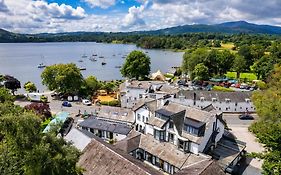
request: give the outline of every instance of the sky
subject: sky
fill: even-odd
[[[281,0],[0,0],[0,27],[9,31],[21,33],[55,33],[60,32],[91,31],[115,32],[124,31],[153,30],[187,24],[214,24],[231,21],[238,21],[242,20],[258,24],[265,24],[281,26]]]

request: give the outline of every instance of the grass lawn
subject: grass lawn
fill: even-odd
[[[234,47],[234,43],[221,43],[221,48],[228,49],[232,49]]]
[[[240,78],[243,79],[247,78],[248,81],[256,80],[257,78],[257,76],[253,73],[240,73]],[[224,75],[228,78],[234,78],[235,80],[236,76],[236,72],[226,72],[228,73]]]
[[[98,96],[98,98],[100,101],[104,101],[107,102],[117,100],[115,99],[111,96],[107,95],[108,96]]]

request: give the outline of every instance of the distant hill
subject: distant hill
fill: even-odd
[[[277,34],[277,35],[281,34],[281,27],[266,25],[260,25],[249,23],[245,21],[236,21],[234,22],[229,22],[218,24],[210,25],[198,24],[190,25],[186,25],[174,27],[169,28],[146,32],[146,33],[157,34],[176,34],[200,32],[217,33],[228,33],[233,34],[237,33],[258,34]]]
[[[157,30],[146,31],[124,32],[111,33],[103,32],[76,32],[54,33],[28,34],[18,34],[14,33],[1,29],[0,30],[0,43],[11,42],[42,42],[65,41],[91,41],[102,42],[109,37],[123,36],[132,35],[169,35],[167,34],[173,35],[187,33],[199,33],[203,32],[208,33],[215,33],[236,34],[240,33],[253,34],[266,34],[281,35],[281,27],[276,26],[264,25],[259,25],[251,23],[244,21],[236,21],[234,22],[229,22],[218,24],[211,25],[199,24],[178,26],[174,27]]]

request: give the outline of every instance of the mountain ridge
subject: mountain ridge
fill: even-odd
[[[93,39],[99,37],[102,35],[146,35],[174,35],[188,33],[213,33],[234,34],[238,34],[242,33],[249,34],[264,34],[277,35],[281,35],[281,27],[277,26],[265,25],[260,25],[252,23],[249,23],[245,21],[231,21],[233,22],[228,22],[217,24],[202,24],[184,25],[155,30],[145,31],[120,32],[89,32],[81,31],[73,32],[51,33],[27,34],[22,34],[10,32],[4,29],[0,29],[0,42],[46,42],[57,41],[57,37],[60,38],[58,41],[79,41],[86,36],[94,35]],[[64,36],[65,37],[69,40],[65,40]]]

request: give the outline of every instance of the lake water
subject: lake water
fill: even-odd
[[[142,49],[130,44],[109,44],[89,42],[62,42],[58,43],[0,43],[0,74],[8,74],[13,76],[20,80],[22,85],[27,81],[31,81],[35,83],[38,89],[42,90],[46,89],[41,83],[40,75],[43,70],[36,67],[42,62],[47,65],[50,65],[58,63],[74,63],[81,67],[86,67],[86,70],[81,72],[85,78],[90,75],[94,75],[100,80],[106,80],[123,79],[120,73],[119,68],[115,68],[115,66],[121,66],[125,60],[123,56],[128,54],[134,50],[143,50],[151,59],[151,72],[156,72],[159,68],[162,72],[166,72],[173,66],[179,66],[182,61],[182,57],[183,53],[159,50],[150,50]],[[98,54],[96,63],[89,60],[89,59],[92,54]],[[87,58],[81,58],[83,54],[87,55]],[[105,61],[107,64],[102,66],[101,62]],[[82,59],[84,62],[77,62]],[[104,58],[99,58],[99,56],[104,56]]]

